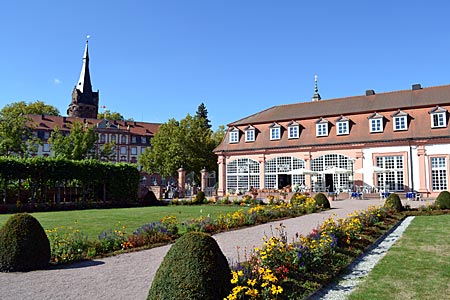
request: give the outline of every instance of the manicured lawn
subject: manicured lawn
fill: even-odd
[[[441,215],[439,216],[424,216],[416,217],[398,242],[393,246],[382,260],[372,271],[367,278],[348,299],[352,300],[367,299],[375,300],[412,299],[450,299],[450,215]]]
[[[62,226],[80,230],[83,233],[88,235],[89,239],[97,239],[98,234],[104,231],[119,229],[127,233],[131,233],[142,225],[152,222],[161,220],[165,216],[171,215],[176,217],[179,223],[194,218],[210,215],[211,218],[216,218],[221,214],[225,214],[242,209],[246,210],[249,208],[232,205],[227,206],[217,205],[195,205],[193,206],[177,206],[147,207],[112,209],[77,210],[73,211],[49,212],[45,212],[33,213],[32,215],[38,219],[44,229],[51,229]],[[0,226],[2,226],[11,215],[0,215]]]

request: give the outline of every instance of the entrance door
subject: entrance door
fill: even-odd
[[[329,187],[329,192],[334,192],[333,175],[334,174],[325,174],[325,188],[328,187]]]
[[[291,175],[283,174],[278,174],[278,189],[281,189],[286,186],[291,185]]]

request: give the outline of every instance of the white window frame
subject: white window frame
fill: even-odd
[[[340,121],[336,122],[337,128],[337,135],[348,135],[349,133],[349,121],[345,120],[347,121]]]
[[[281,127],[277,127],[279,126],[270,128],[270,140],[280,140],[281,136]]]
[[[393,117],[393,121],[394,131],[403,131],[408,130],[407,125],[407,117],[406,115],[404,116],[399,116]]]
[[[370,132],[373,133],[379,132],[383,132],[383,119],[381,118],[372,118],[374,119],[369,119],[370,123]]]
[[[317,123],[316,126],[316,136],[319,137],[328,136],[328,122],[324,122],[322,123]]]
[[[131,155],[137,155],[137,147],[132,147],[130,148],[131,150]]]
[[[43,143],[43,152],[50,152],[50,145],[47,143]]]
[[[446,113],[444,112],[438,112],[436,113],[432,113],[430,114],[431,120],[431,128],[443,128],[447,127]]]
[[[255,129],[251,128],[253,129],[247,129],[245,132],[245,141],[247,142],[251,142],[255,141]]]
[[[432,191],[442,191],[447,190],[448,186],[447,184],[448,180],[447,167],[447,160],[445,156],[441,157],[431,157],[430,159],[431,173],[431,181]]]
[[[230,131],[229,139],[229,143],[238,143],[239,141],[239,131],[237,130],[234,130]]]
[[[298,139],[299,137],[299,125],[292,125],[288,126],[288,139]]]

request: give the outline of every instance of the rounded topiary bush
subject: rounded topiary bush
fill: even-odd
[[[330,203],[326,195],[322,193],[319,193],[315,195],[314,198],[315,201],[318,206],[322,206],[324,208],[329,209],[331,207],[330,204]]]
[[[442,191],[438,196],[436,199],[436,203],[439,207],[441,209],[450,209],[450,192],[446,191]]]
[[[206,202],[206,196],[204,192],[200,190],[201,191],[198,191],[195,197],[194,202],[196,204],[202,204]]]
[[[387,198],[384,204],[384,207],[390,209],[392,209],[398,212],[402,211],[403,210],[403,206],[399,196],[395,193],[391,193]]]
[[[0,231],[0,271],[5,272],[24,271],[28,271],[40,269],[47,267],[49,263],[51,255],[50,243],[44,230],[38,221],[32,216],[25,213],[16,214],[9,218],[6,223]]]
[[[171,299],[212,300],[223,299],[228,295],[231,290],[231,272],[226,259],[216,241],[210,236],[204,233],[196,232],[189,232],[184,235],[175,242],[166,255],[156,273],[149,292],[147,299],[154,300]]]

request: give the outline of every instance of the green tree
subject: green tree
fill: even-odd
[[[113,142],[109,142],[111,143],[105,143],[101,145],[98,149],[98,153],[96,157],[98,159],[102,161],[112,161],[115,156],[115,150],[116,144]]]
[[[139,163],[143,166],[144,170],[150,173],[158,173],[163,176],[176,176],[177,169],[181,167],[189,171],[193,171],[198,175],[205,166],[209,170],[215,170],[217,165],[216,160],[216,155],[211,151],[216,147],[213,139],[211,130],[205,130],[206,119],[193,117],[189,114],[179,122],[174,119],[170,119],[167,123],[162,124],[152,140],[152,147],[148,147],[144,153],[139,157]]]
[[[69,134],[65,135],[63,133],[59,127],[55,127],[48,141],[55,156],[68,159],[79,160],[95,157],[95,142],[97,138],[93,128],[86,126],[79,122],[75,122],[72,126]]]
[[[22,101],[9,104],[2,108],[0,112],[0,155],[10,156],[11,155],[15,155],[23,157],[27,156],[30,152],[35,151],[36,145],[40,143],[40,140],[33,136],[32,129],[34,125],[29,117],[26,116],[29,114],[47,114],[58,115],[58,110],[54,107],[46,104],[41,101],[37,101],[33,103],[26,103]]]
[[[208,118],[208,112],[203,102],[198,106],[198,108],[196,114],[196,118],[200,118],[205,120],[205,128],[210,129],[211,127],[210,121]]]
[[[226,132],[225,126],[224,125],[220,125],[216,131],[212,133],[212,138],[214,142],[216,148],[219,144],[220,144],[225,136]]]
[[[97,118],[97,119],[114,120],[120,121],[124,121],[125,119],[120,113],[116,112],[111,112],[110,110],[106,110],[102,113],[98,113]]]
[[[58,109],[51,105],[46,104],[42,101],[38,101],[26,103],[24,100],[19,102],[15,102],[7,105],[2,109],[2,114],[8,114],[17,115],[38,114],[58,116],[60,114]]]

